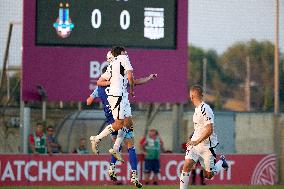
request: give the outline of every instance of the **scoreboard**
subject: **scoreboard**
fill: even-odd
[[[114,46],[124,46],[130,58],[135,78],[145,77],[152,73],[159,74],[156,79],[144,85],[135,87],[135,97],[132,101],[148,103],[154,102],[163,103],[182,103],[187,101],[188,45],[187,34],[188,14],[188,0],[183,0],[23,0],[24,4],[23,25],[23,50],[22,59],[23,65],[22,96],[24,101],[31,101],[40,100],[40,96],[37,90],[37,86],[42,86],[45,90],[49,101],[79,101],[84,102],[94,89],[101,74],[101,70],[106,64],[106,53]]]
[[[43,46],[77,46],[100,47],[110,47],[114,45],[123,45],[128,47],[158,49],[176,49],[176,12],[177,14],[176,0],[36,0],[36,45]],[[63,26],[60,29],[60,21]]]

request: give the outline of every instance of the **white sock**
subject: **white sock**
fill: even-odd
[[[214,166],[213,170],[214,174],[215,175],[219,174],[222,169],[222,162],[223,164],[222,160],[219,160]]]
[[[107,136],[111,133],[115,131],[112,127],[112,125],[107,125],[109,126],[106,126],[102,132],[98,135],[97,134],[96,139],[100,140],[105,137]]]
[[[188,189],[189,182],[189,178],[190,174],[189,172],[184,172],[182,171],[180,178],[180,189]]]
[[[125,136],[128,131],[128,129],[124,127],[122,129],[118,130],[118,134],[114,144],[113,148],[115,151],[119,151],[119,147],[120,147],[123,141]]]

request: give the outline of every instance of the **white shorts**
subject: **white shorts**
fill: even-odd
[[[123,119],[127,117],[131,117],[131,109],[130,104],[128,98],[126,98],[122,96],[108,96],[108,102],[109,102],[113,117],[115,120],[118,119]]]
[[[201,165],[204,169],[206,171],[211,172],[214,166],[215,162],[215,152],[213,147],[212,150],[213,151],[212,153],[208,146],[203,144],[203,143],[198,144],[200,145],[194,146],[189,146],[186,151],[185,159],[191,159],[197,163],[199,161]]]

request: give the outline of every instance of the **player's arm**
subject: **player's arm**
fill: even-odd
[[[94,100],[94,99],[98,97],[98,87],[96,87],[96,88],[92,93],[87,99],[86,101],[87,105],[91,105]]]
[[[202,110],[202,114],[205,126],[203,129],[203,131],[201,135],[198,140],[194,141],[188,140],[190,141],[186,144],[188,145],[195,146],[197,145],[208,138],[213,132],[214,116],[212,111],[207,111],[209,110],[205,108]]]
[[[151,74],[147,77],[136,79],[134,79],[134,85],[141,85],[146,83],[150,81],[155,79],[157,76],[157,74]]]
[[[213,124],[211,123],[209,124],[207,124],[204,128],[204,132],[203,130],[202,134],[198,140],[197,139],[198,144],[207,139],[213,132]]]
[[[109,86],[111,82],[110,83],[111,74],[112,76],[111,71],[111,70],[109,66],[108,66],[106,71],[102,74],[97,82],[97,86]]]
[[[98,81],[97,82],[97,86],[109,86],[110,85],[110,81],[105,79],[106,78],[100,77]]]
[[[133,71],[132,70],[128,70],[127,72],[127,76],[129,83],[129,92],[132,97],[134,96],[134,80]]]

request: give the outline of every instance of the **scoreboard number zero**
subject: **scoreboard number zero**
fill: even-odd
[[[93,27],[93,28],[97,29],[101,26],[102,22],[102,14],[100,10],[98,9],[94,9],[92,12],[91,22]],[[127,10],[123,10],[120,15],[120,25],[121,29],[125,30],[129,28],[130,24],[130,15],[128,11]]]

